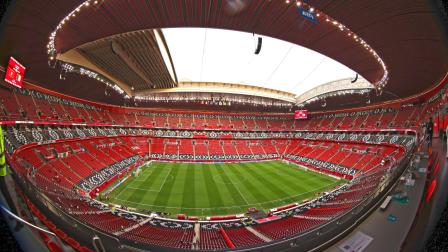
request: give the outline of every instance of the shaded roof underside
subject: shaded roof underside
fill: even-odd
[[[113,76],[117,79],[138,91],[153,88],[168,88],[173,87],[175,83],[169,72],[168,67],[165,63],[159,48],[155,34],[152,30],[135,31],[110,37],[85,44],[76,49],[92,63]]]

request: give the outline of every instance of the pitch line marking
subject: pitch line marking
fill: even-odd
[[[159,191],[157,190],[149,190],[136,187],[128,187],[130,186],[126,187],[126,189],[139,190],[139,191],[152,192],[160,192],[160,189]]]
[[[161,192],[163,187],[164,187],[164,186],[166,182],[168,177],[173,177],[169,175],[171,174],[170,173],[172,169],[172,167],[170,167],[170,169],[167,174],[166,177],[165,177],[163,182],[159,189],[159,192]]]
[[[141,176],[137,177],[134,181],[140,182],[144,182],[144,181],[155,171],[153,170],[157,168],[152,168],[151,170],[151,166],[147,166],[143,167]]]
[[[233,184],[235,188],[236,188],[238,192],[245,202],[246,204],[250,204],[249,203],[242,193],[241,192],[237,185]],[[226,172],[226,168],[224,166],[223,170],[224,174],[228,177],[229,177]]]
[[[116,199],[120,198],[119,197],[123,192],[127,190],[127,187],[126,187],[118,193],[119,194],[114,197]]]
[[[154,171],[151,171],[145,174],[143,174],[134,180],[134,181],[139,182],[143,182],[149,177],[150,177],[153,172]]]
[[[322,189],[329,187],[338,183],[338,180],[334,183],[328,184],[319,188],[309,191],[295,195],[270,201],[254,203],[253,204],[241,205],[237,205],[222,207],[196,208],[175,207],[164,206],[154,205],[143,203],[126,200],[116,197],[114,198],[117,200],[144,206],[155,207],[170,209],[187,209],[191,210],[204,209],[208,210],[211,209],[217,209],[217,208],[221,209],[236,208],[240,208],[250,206],[260,206],[268,203],[277,202],[281,202],[287,199],[293,198],[299,196],[309,193],[317,191],[319,191]]]
[[[130,188],[131,187],[126,186],[124,189],[119,192],[120,193],[113,198],[121,200],[119,197],[123,192]],[[150,175],[146,175],[144,180],[146,180],[149,176]],[[153,171],[151,170],[152,171],[148,174],[152,174]]]

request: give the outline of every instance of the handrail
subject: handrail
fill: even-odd
[[[0,208],[6,213],[10,216],[17,220],[17,221],[27,225],[35,229],[40,231],[51,235],[56,236],[56,234],[52,232],[39,227],[25,220],[13,213],[7,208],[4,205],[0,204]]]

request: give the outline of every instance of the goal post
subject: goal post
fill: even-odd
[[[136,168],[133,173],[134,177],[139,177],[142,171],[142,167],[140,166]]]
[[[142,169],[145,167],[149,167],[151,165],[152,161],[153,160],[150,160],[141,165],[135,168],[133,172],[134,177],[139,177],[142,172]]]

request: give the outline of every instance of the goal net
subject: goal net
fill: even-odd
[[[139,177],[141,173],[142,170],[141,167],[139,167],[135,169],[133,173],[134,175],[134,177]]]
[[[152,161],[148,161],[146,162],[142,165],[134,169],[133,174],[136,177],[140,176],[141,172],[142,174],[142,169],[145,167],[147,167],[151,165]]]

